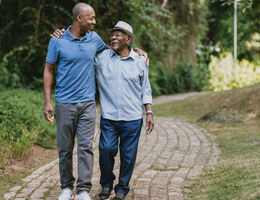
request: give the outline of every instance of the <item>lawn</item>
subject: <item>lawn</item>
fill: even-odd
[[[216,141],[221,152],[218,163],[214,167],[204,170],[204,174],[201,176],[192,184],[186,187],[185,199],[219,199],[223,200],[238,199],[260,199],[260,83],[256,85],[240,89],[236,89],[228,91],[215,93],[211,92],[184,100],[154,106],[153,110],[156,116],[166,116],[184,120],[198,125],[204,128],[210,133],[216,136]]]

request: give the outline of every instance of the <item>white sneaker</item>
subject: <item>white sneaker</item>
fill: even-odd
[[[58,199],[59,200],[70,200],[72,195],[72,190],[69,188],[64,188],[66,189],[62,189],[62,192]]]
[[[84,191],[79,194],[76,194],[75,200],[91,200],[90,196],[89,196],[88,192]]]

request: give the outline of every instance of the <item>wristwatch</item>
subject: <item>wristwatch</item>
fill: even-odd
[[[151,113],[153,116],[153,112],[150,110],[149,110],[145,112],[147,113],[145,114]]]

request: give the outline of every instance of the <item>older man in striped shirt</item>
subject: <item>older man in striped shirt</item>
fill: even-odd
[[[99,160],[101,173],[100,182],[102,190],[98,196],[101,199],[108,199],[113,188],[113,182],[116,176],[113,174],[114,162],[114,158],[118,152],[118,145],[120,150],[120,168],[119,183],[114,187],[116,195],[113,200],[124,200],[130,189],[129,184],[133,171],[136,159],[139,138],[143,122],[143,106],[146,111],[146,133],[148,136],[154,127],[152,108],[152,100],[151,89],[148,77],[148,69],[144,59],[134,52],[130,45],[131,42],[134,38],[133,30],[131,26],[125,22],[119,21],[111,31],[110,39],[111,43],[111,48],[103,51],[97,55],[95,59],[96,75],[100,94],[101,114],[101,119],[100,126],[101,132],[99,144],[99,150],[100,156]]]

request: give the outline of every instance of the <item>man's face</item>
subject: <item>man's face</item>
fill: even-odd
[[[110,36],[111,48],[115,51],[119,51],[125,48],[129,48],[128,47],[131,41],[131,39],[127,34],[122,31],[118,30],[114,30],[116,31],[112,31]]]
[[[93,9],[89,10],[85,10],[80,16],[81,16],[80,21],[80,27],[82,32],[91,32],[94,28],[96,24],[95,15],[95,13]]]

